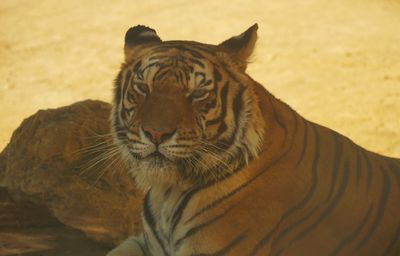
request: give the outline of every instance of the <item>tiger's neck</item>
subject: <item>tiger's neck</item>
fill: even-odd
[[[268,166],[282,157],[288,154],[296,140],[297,123],[302,117],[287,105],[276,98],[271,94],[261,85],[254,81],[254,89],[259,100],[259,104],[258,105],[262,114],[261,118],[264,123],[264,130],[263,142],[258,155],[258,159],[254,160],[265,166]]]

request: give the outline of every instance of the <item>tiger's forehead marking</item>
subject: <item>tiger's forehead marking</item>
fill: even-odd
[[[171,85],[178,86],[190,93],[194,90],[199,88],[210,89],[213,87],[212,67],[210,62],[202,58],[196,58],[187,52],[181,51],[178,49],[172,48],[161,53],[156,51],[142,58],[140,62],[135,65],[133,69],[134,75],[134,81],[143,82],[149,86],[151,90],[156,86],[165,86],[166,83]]]

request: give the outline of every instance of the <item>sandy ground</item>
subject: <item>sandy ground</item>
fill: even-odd
[[[110,101],[112,84],[122,58],[123,35],[130,26],[140,24],[152,26],[164,40],[181,39],[194,40],[209,43],[217,43],[243,31],[255,22],[259,24],[259,43],[249,73],[273,93],[309,119],[332,128],[348,136],[366,148],[384,154],[400,157],[400,2],[396,0],[306,0],[252,1],[230,0],[217,1],[211,0],[193,1],[171,0],[167,1],[155,0],[142,1],[126,0],[110,1],[90,0],[71,0],[67,1],[51,0],[0,0],[0,150],[6,145],[13,131],[23,119],[40,109],[53,108],[89,98]]]

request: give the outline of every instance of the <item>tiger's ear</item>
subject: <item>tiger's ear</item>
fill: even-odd
[[[225,41],[217,46],[229,54],[234,62],[237,64],[240,70],[245,71],[248,63],[248,59],[253,52],[257,38],[257,33],[258,27],[257,23],[256,23],[241,34],[233,37]]]
[[[126,32],[125,37],[125,43],[124,47],[125,57],[128,58],[134,50],[136,47],[141,46],[152,43],[158,43],[162,41],[154,29],[142,25],[139,25],[132,27]]]

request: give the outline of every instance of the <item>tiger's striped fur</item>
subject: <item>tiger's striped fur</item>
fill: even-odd
[[[247,61],[253,50],[256,39],[257,24],[245,32],[218,45],[210,45],[186,41],[162,41],[152,29],[142,26],[133,27],[127,32],[125,40],[125,61],[117,78],[112,123],[116,143],[126,161],[130,163],[132,175],[140,186],[147,190],[143,207],[144,233],[138,237],[131,237],[111,252],[109,256],[170,255],[184,256],[215,255],[374,255],[400,255],[400,161],[367,151],[340,134],[305,119],[272,95],[245,73]]]

